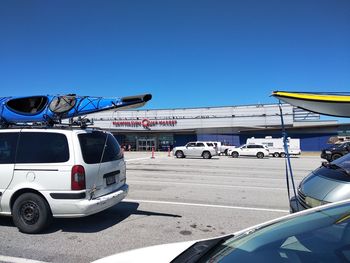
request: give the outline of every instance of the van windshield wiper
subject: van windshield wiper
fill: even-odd
[[[189,248],[172,260],[171,263],[185,263],[183,262],[189,263],[193,263],[201,261],[202,257],[206,255],[221,245],[227,240],[233,237],[234,235],[231,235],[233,234],[223,237],[216,238],[214,239],[201,241],[197,242]]]
[[[350,172],[344,168],[336,164],[324,162],[322,162],[322,166],[330,169],[339,170],[345,174],[350,176]]]

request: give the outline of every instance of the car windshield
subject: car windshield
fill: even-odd
[[[348,262],[350,258],[350,203],[346,203],[332,208],[321,209],[305,215],[283,220],[266,226],[259,229],[254,229],[232,238],[226,241],[218,247],[215,251],[205,258],[205,262],[261,262],[261,258],[268,258],[270,262]]]
[[[350,173],[350,154],[347,154],[343,156],[342,157],[337,159],[332,162],[332,164],[334,164],[342,168],[348,172]]]

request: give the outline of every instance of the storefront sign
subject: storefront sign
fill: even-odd
[[[133,121],[115,121],[112,123],[114,126],[121,127],[142,127],[147,129],[148,128],[156,126],[173,126],[177,125],[177,120],[154,120],[144,119],[140,121],[131,120]]]

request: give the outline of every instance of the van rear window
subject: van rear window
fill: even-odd
[[[102,162],[107,162],[117,160],[122,158],[120,147],[116,139],[111,134],[98,131],[96,131],[89,133],[79,134],[78,136],[81,147],[82,155],[85,163],[90,164],[94,164]]]

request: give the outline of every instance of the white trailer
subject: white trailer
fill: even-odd
[[[258,138],[252,137],[247,139],[247,144],[262,144],[268,147],[270,154],[271,155],[275,157],[284,157],[286,154],[284,150],[283,138],[272,138],[271,136],[267,136],[264,138]],[[293,138],[288,137],[287,139],[288,151],[290,155],[299,155],[301,154],[300,143],[300,139],[298,138]]]

